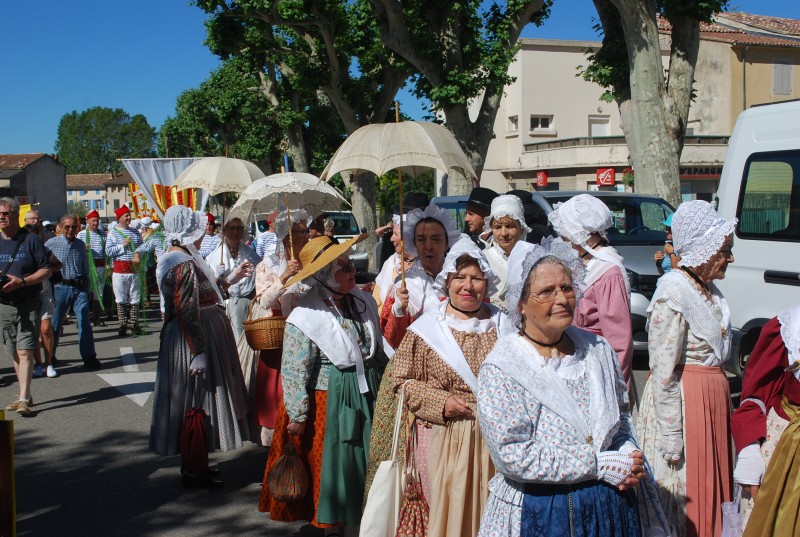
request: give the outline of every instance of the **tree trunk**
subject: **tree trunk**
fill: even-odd
[[[377,268],[378,261],[374,257],[375,246],[377,243],[377,238],[374,232],[377,226],[377,216],[375,198],[377,177],[371,173],[362,173],[354,178],[351,185],[352,192],[351,201],[353,213],[358,223],[361,228],[366,228],[369,237],[362,243],[369,253],[370,265],[371,268]]]
[[[630,72],[630,99],[619,102],[622,124],[635,174],[636,192],[658,195],[676,206],[681,200],[679,176],[680,142],[680,130],[674,103],[666,90],[660,54],[659,38],[654,5],[650,0],[612,0],[620,12],[628,52]]]

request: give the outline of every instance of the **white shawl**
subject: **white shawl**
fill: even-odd
[[[777,317],[780,324],[780,333],[788,353],[788,362],[790,367],[800,360],[800,303],[783,311]],[[800,370],[792,371],[795,377],[800,381]]]
[[[618,389],[621,385],[621,373],[615,353],[606,340],[579,328],[570,325],[565,331],[576,346],[576,356],[582,356],[591,390],[589,420],[577,404],[566,384],[535,350],[518,334],[505,337],[498,342],[481,367],[491,365],[498,368],[529,392],[544,406],[570,423],[587,442],[593,445],[596,453],[607,449],[620,426],[623,418],[620,412],[620,398],[628,398],[623,389],[618,395]]]
[[[454,337],[447,320],[452,318],[445,313],[449,301],[443,301],[437,309],[427,311],[409,326],[408,330],[420,336],[430,348],[440,356],[464,381],[476,396],[478,389],[478,381],[460,347]],[[495,306],[490,304],[483,304],[491,313],[491,321],[498,333],[498,338],[514,331],[507,316]]]
[[[377,307],[372,296],[355,287],[350,294],[363,300],[367,307],[366,311],[362,314],[362,319],[370,338],[370,353],[364,358],[358,339],[346,331],[318,293],[313,290],[306,294],[285,321],[295,326],[320,348],[321,352],[340,370],[355,366],[361,393],[369,392],[364,370],[364,361],[372,358],[376,355],[378,339],[381,335]]]

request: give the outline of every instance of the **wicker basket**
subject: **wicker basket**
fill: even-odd
[[[282,347],[285,324],[287,316],[276,316],[268,317],[252,320],[252,304],[257,301],[259,297],[257,295],[250,303],[249,308],[248,319],[243,322],[246,339],[251,348],[258,351],[276,349]]]

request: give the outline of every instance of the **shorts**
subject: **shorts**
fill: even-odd
[[[0,331],[3,346],[9,357],[13,359],[16,350],[32,350],[37,348],[40,331],[40,319],[41,297],[37,296],[26,302],[15,306],[0,303]]]
[[[55,306],[54,301],[53,287],[49,280],[42,281],[42,304],[39,312],[41,320],[49,320],[53,318]]]

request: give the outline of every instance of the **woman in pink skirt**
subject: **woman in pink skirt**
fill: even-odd
[[[721,503],[732,499],[732,472],[729,387],[722,365],[729,355],[731,336],[729,307],[712,280],[724,278],[727,265],[733,262],[732,248],[735,220],[724,221],[706,201],[692,201],[681,204],[673,217],[672,228],[675,253],[680,257],[679,268],[662,276],[649,308],[648,334],[651,375],[644,389],[636,426],[644,453],[651,463],[663,507],[673,529],[673,535],[710,537],[719,536],[722,530]]]

